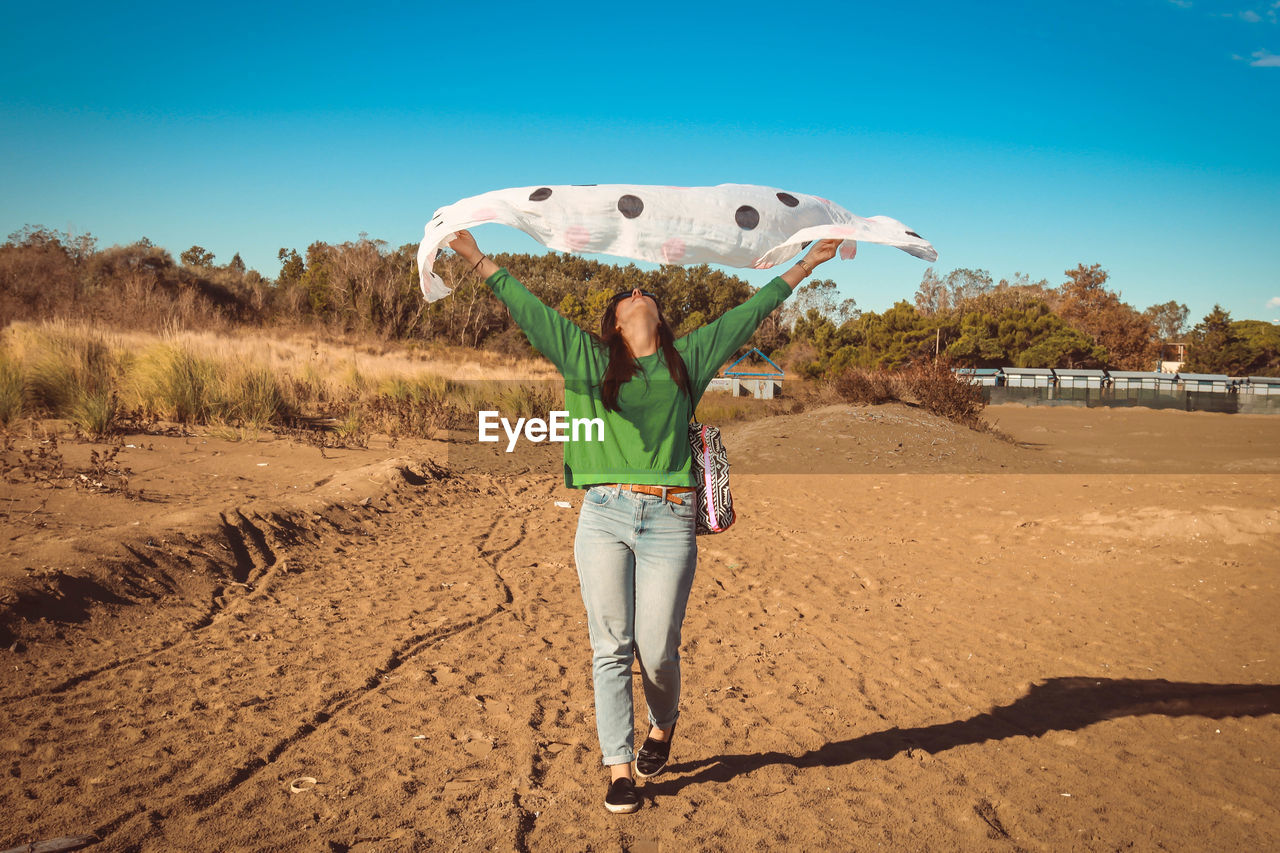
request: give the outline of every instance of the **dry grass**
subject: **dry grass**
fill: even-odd
[[[798,381],[787,385],[790,396],[781,399],[759,400],[749,397],[734,397],[726,393],[714,392],[704,394],[697,407],[695,418],[700,422],[720,425],[733,421],[750,420],[779,415],[801,413],[811,401],[812,393]]]
[[[292,429],[320,425],[344,444],[366,444],[370,435],[432,437],[471,421],[476,410],[495,410],[510,418],[542,416],[564,406],[562,387],[555,369],[541,362],[440,345],[397,346],[302,337],[265,338],[260,335],[185,331],[104,333],[84,325],[55,321],[36,324],[14,323],[0,335],[0,428],[10,428],[24,417],[68,419],[79,431],[99,437],[120,431],[123,424],[161,421],[212,428],[231,438],[269,428]],[[900,399],[972,428],[982,428],[980,390],[954,378],[946,366],[924,365],[892,374],[851,370],[826,386],[789,381],[787,399],[764,401],[713,393],[705,395],[696,412],[699,420],[716,423],[795,413],[812,404],[837,400],[876,404]]]
[[[198,355],[179,343],[163,342],[143,351],[129,377],[129,389],[132,403],[142,415],[187,424],[206,424],[224,409],[221,391],[223,364],[216,360]]]
[[[18,362],[0,349],[0,430],[9,430],[22,418],[24,408],[23,391],[23,379],[21,369]]]
[[[126,366],[122,353],[109,337],[91,328],[52,321],[39,327],[16,327],[8,330],[5,360],[16,367],[22,402],[22,414],[67,419],[77,428],[94,436],[104,436],[116,429],[119,413],[118,394],[121,378]]]
[[[121,347],[133,352],[143,352],[161,341],[176,343],[195,355],[220,361],[240,361],[264,367],[275,374],[300,373],[303,367],[309,368],[314,376],[330,382],[356,373],[376,384],[386,379],[427,372],[457,380],[502,379],[513,380],[554,379],[559,376],[551,366],[541,360],[512,358],[490,352],[429,342],[394,343],[377,341],[356,342],[308,334],[289,334],[266,337],[258,330],[246,330],[228,333],[171,329],[160,335],[135,331],[117,333],[112,337]],[[49,324],[14,324],[18,327]]]
[[[459,422],[464,413],[479,408],[495,409],[512,416],[540,415],[562,403],[555,370],[544,363],[445,346],[363,344],[306,337],[270,339],[256,335],[170,330],[160,335],[134,331],[107,335],[74,322],[54,321],[36,324],[12,324],[0,338],[0,426],[10,427],[23,417],[68,419],[81,431],[100,437],[120,429],[123,420],[210,426],[231,437],[266,428],[322,423],[346,443],[365,443],[371,433],[428,437]]]

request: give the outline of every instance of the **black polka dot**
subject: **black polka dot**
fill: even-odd
[[[912,231],[907,230],[906,233],[911,236],[922,239],[919,234],[913,231]]]
[[[738,226],[744,230],[752,230],[758,226],[760,219],[760,215],[756,209],[748,205],[745,205],[738,208],[735,214],[735,221]]]
[[[541,187],[529,195],[529,200],[534,201],[543,201],[549,198],[552,194],[552,190],[547,187]]]
[[[643,202],[638,196],[628,194],[620,197],[617,203],[618,209],[625,218],[632,219],[637,218],[642,213],[644,206]]]
[[[784,192],[780,192],[775,195],[785,205],[789,207],[798,207],[799,201],[793,196]]]

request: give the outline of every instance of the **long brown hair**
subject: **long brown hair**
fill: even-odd
[[[600,340],[609,353],[609,359],[601,385],[602,402],[609,411],[618,411],[617,398],[621,386],[632,378],[640,367],[632,355],[616,322],[616,310],[619,303],[630,291],[616,295],[606,307],[601,320]],[[649,296],[654,299],[658,315],[657,332],[660,346],[672,381],[689,396],[692,405],[690,378],[684,360],[674,346],[674,336],[662,312],[661,305],[656,298]]]

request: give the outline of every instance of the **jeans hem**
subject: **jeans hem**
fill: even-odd
[[[634,760],[634,753],[627,753],[611,756],[605,756],[602,760],[603,766],[611,766],[629,763]]]
[[[662,722],[656,721],[652,715],[648,715],[648,721],[650,726],[656,728],[666,731],[676,724],[679,718],[679,715],[677,711],[667,722]]]

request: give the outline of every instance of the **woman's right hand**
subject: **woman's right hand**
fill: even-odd
[[[453,235],[453,239],[449,241],[448,246],[468,263],[473,265],[484,256],[474,238],[468,230],[460,230]]]
[[[467,230],[460,230],[453,235],[453,239],[448,242],[448,246],[471,267],[470,272],[483,281],[500,269],[496,263],[485,255],[479,248],[473,236]]]

